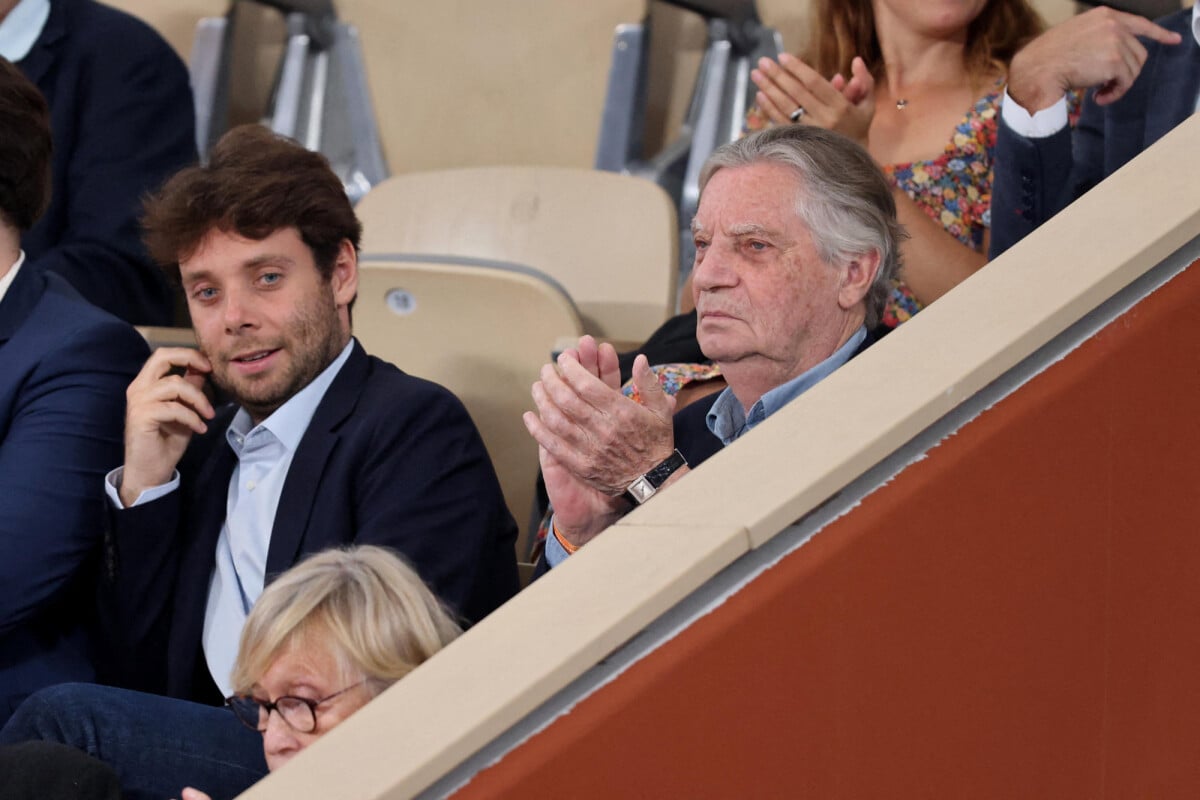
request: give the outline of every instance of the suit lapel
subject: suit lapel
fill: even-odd
[[[47,278],[27,261],[20,268],[0,303],[0,346],[8,341],[24,323],[46,290]]]
[[[305,543],[309,521],[318,497],[326,467],[339,439],[338,429],[355,407],[360,389],[366,378],[370,361],[356,339],[351,355],[320,402],[294,456],[283,487],[273,526],[267,561],[267,581],[294,564]]]
[[[188,510],[192,517],[195,534],[193,538],[193,561],[201,561],[206,574],[210,574],[215,562],[215,546],[226,516],[229,495],[228,490],[229,482],[236,464],[236,455],[225,440],[225,433],[231,421],[231,417],[214,427],[213,434],[217,439],[213,444],[213,450],[205,460],[197,476],[196,486],[211,487],[211,491],[198,493],[195,499],[197,506]]]
[[[50,5],[50,12],[42,32],[27,55],[19,63],[19,67],[30,80],[46,93],[46,87],[41,84],[48,73],[55,60],[59,43],[65,35],[68,0],[53,0]]]
[[[199,462],[194,485],[204,489],[191,493],[190,505],[181,509],[181,514],[192,533],[179,567],[178,586],[187,588],[178,594],[174,623],[172,627],[170,651],[179,658],[178,674],[190,676],[200,648],[210,580],[215,567],[215,546],[226,516],[229,481],[236,463],[236,456],[225,440],[225,432],[232,420],[232,412],[220,415],[211,426],[212,448]]]

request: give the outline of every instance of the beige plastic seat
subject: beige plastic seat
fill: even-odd
[[[353,312],[355,333],[368,352],[393,363],[409,373],[435,381],[450,389],[463,401],[481,433],[499,477],[506,501],[521,531],[517,552],[523,561],[529,548],[526,536],[532,508],[537,467],[537,447],[521,421],[522,412],[533,409],[530,389],[558,337],[581,335],[581,323],[571,299],[552,280],[532,269],[492,262],[446,259],[440,260],[369,256],[359,261],[359,293]]]
[[[593,165],[616,25],[640,21],[647,13],[648,0],[591,0],[582,3],[557,0],[439,0],[430,3],[407,0],[335,0],[339,19],[358,27],[366,70],[388,163],[393,171],[411,171],[491,164],[545,164],[584,167]]]
[[[678,246],[675,210],[665,192],[649,181],[602,171],[559,167],[480,167],[395,175],[374,187],[355,208],[364,225],[363,252],[463,256],[515,262],[541,270],[561,283],[578,306],[586,332],[632,346],[639,344],[675,310]]]

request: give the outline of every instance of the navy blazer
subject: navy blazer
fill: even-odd
[[[91,680],[95,673],[85,634],[94,587],[92,581],[101,541],[101,478],[121,456],[125,390],[149,354],[145,342],[131,327],[85,302],[60,276],[39,273],[26,261],[0,304],[0,723],[6,719],[22,698],[38,688],[64,681]]]
[[[268,581],[304,556],[331,547],[355,543],[385,545],[405,555],[440,597],[470,621],[477,621],[513,595],[518,587],[515,554],[516,530],[480,436],[461,402],[449,391],[366,354],[356,341],[351,355],[321,401],[297,449],[283,487],[271,535],[266,569]],[[217,700],[202,660],[201,635],[218,536],[225,517],[229,482],[236,459],[224,436],[236,409],[226,407],[203,436],[194,438],[180,464],[181,489],[153,502],[117,512],[110,507],[100,608],[111,656],[105,680],[127,687],[201,701]]]
[[[164,275],[148,258],[141,243],[138,221],[143,194],[157,189],[169,175],[196,160],[195,118],[188,74],[181,60],[157,33],[138,19],[92,0],[53,0],[45,27],[30,52],[17,64],[44,94],[50,106],[53,141],[52,194],[50,209],[22,238],[22,248],[39,267],[62,275],[89,301],[133,324],[170,324],[174,302]]]
[[[1149,56],[1139,76],[1122,99],[1105,107],[1095,104],[1091,90],[1085,98],[1080,118],[1073,133],[1065,129],[1049,137],[1033,139],[1019,136],[1000,120],[995,151],[991,219],[990,258],[998,256],[1067,205],[1142,152],[1194,112],[1200,87],[1200,48],[1191,31],[1192,10],[1188,8],[1157,21],[1161,26],[1181,34],[1184,41],[1173,46],[1142,39]]]

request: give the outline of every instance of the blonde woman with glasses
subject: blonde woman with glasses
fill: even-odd
[[[240,722],[261,733],[267,767],[275,770],[458,636],[461,630],[447,610],[406,563],[385,548],[366,546],[329,551],[315,555],[283,574],[265,590],[246,620],[231,680],[239,691],[226,701]],[[183,791],[183,800],[206,800],[207,794],[189,787]]]

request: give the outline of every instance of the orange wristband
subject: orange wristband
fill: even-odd
[[[574,554],[578,549],[578,545],[573,545],[564,538],[559,531],[554,521],[552,519],[552,532],[558,542],[568,554]]]

